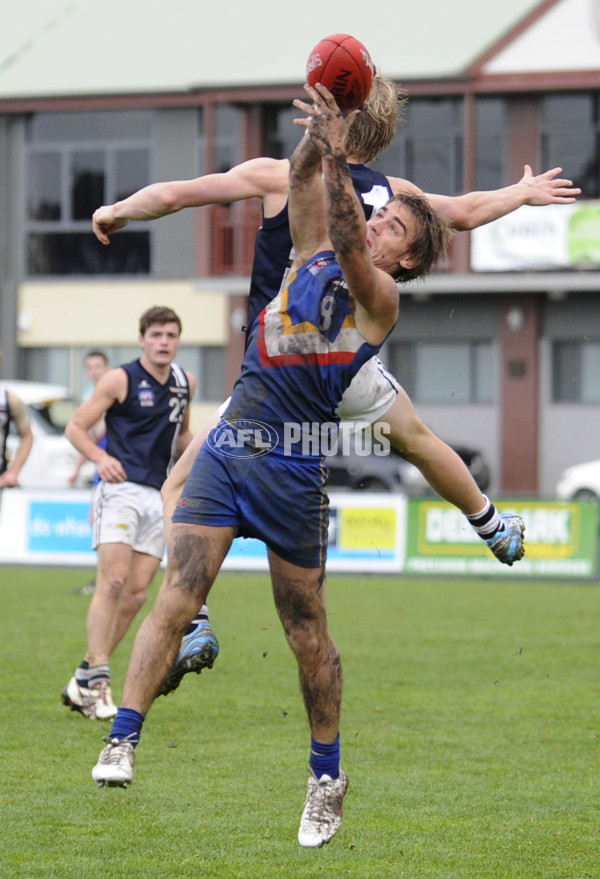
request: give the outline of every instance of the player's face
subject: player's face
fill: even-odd
[[[383,206],[367,221],[367,244],[374,263],[377,267],[395,276],[400,268],[413,268],[416,264],[411,255],[411,247],[416,235],[415,224],[410,212],[404,204],[391,202]]]
[[[102,375],[108,371],[109,367],[104,358],[94,355],[87,358],[85,362],[85,370],[88,377],[94,385],[98,382]]]
[[[179,328],[177,324],[173,322],[163,324],[156,324],[150,325],[140,340],[143,353],[150,363],[157,366],[162,366],[170,364],[176,356],[179,344]]]

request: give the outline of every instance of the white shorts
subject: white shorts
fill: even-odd
[[[93,505],[94,522],[93,527],[93,548],[96,549],[100,544],[121,543],[129,545],[137,552],[143,553],[162,559],[165,546],[165,536],[163,520],[163,507],[161,495],[157,489],[130,482],[118,483],[109,483],[101,481],[94,492]]]
[[[372,357],[358,372],[344,393],[336,411],[342,421],[356,423],[356,429],[363,430],[368,426],[382,419],[394,403],[401,387],[392,374],[388,372],[378,357]],[[230,397],[218,408],[219,415],[223,415],[229,404]]]
[[[380,420],[392,406],[398,394],[400,387],[394,376],[386,370],[379,358],[373,357],[360,369],[343,395],[336,411],[342,421],[373,423]]]

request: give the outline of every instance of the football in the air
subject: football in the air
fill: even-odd
[[[342,113],[360,108],[367,98],[370,92],[375,71],[370,55],[364,45],[351,35],[343,34],[335,34],[322,39],[311,52],[307,62],[306,77],[308,83],[313,87],[319,82],[332,93]]]

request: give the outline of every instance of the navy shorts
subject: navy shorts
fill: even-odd
[[[237,454],[220,455],[205,442],[198,454],[173,515],[173,523],[239,528],[239,536],[259,538],[275,553],[289,563],[306,568],[323,567],[326,559],[329,512],[329,502],[325,487],[327,471],[321,460],[314,458],[285,456],[277,449],[260,456],[250,456],[244,448]]]

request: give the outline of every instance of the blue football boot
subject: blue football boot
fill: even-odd
[[[211,668],[219,652],[219,645],[214,632],[208,620],[202,620],[191,633],[183,637],[179,654],[173,666],[164,681],[158,695],[167,695],[177,689],[184,675],[191,672],[198,674],[205,668]]]
[[[525,524],[522,518],[512,513],[503,513],[499,515],[505,525],[505,529],[497,532],[494,536],[486,541],[487,545],[499,561],[510,566],[516,561],[520,560],[525,555],[525,550],[523,544],[523,538],[525,530]]]

